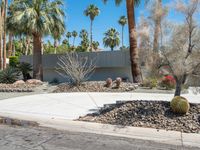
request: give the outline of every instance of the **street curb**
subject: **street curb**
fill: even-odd
[[[200,134],[184,133],[179,132],[175,131],[170,131],[160,130],[148,128],[130,127],[126,127],[113,125],[94,123],[75,121],[56,118],[52,118],[33,116],[17,114],[17,115],[6,113],[0,113],[0,116],[29,121],[34,121],[38,123],[42,127],[46,127],[53,128],[59,130],[64,130],[74,132],[78,132],[89,133],[105,135],[136,139],[153,141],[158,143],[169,144],[177,146],[183,146],[190,147],[196,149],[200,149]]]

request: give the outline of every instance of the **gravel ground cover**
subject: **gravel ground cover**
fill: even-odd
[[[37,85],[29,84],[0,84],[0,92],[33,92],[33,91],[36,86]]]
[[[101,123],[107,124],[127,126],[143,127],[161,129],[179,131],[187,133],[199,133],[200,135],[200,104],[191,104],[191,107],[189,113],[185,115],[181,115],[175,114],[171,111],[169,102],[157,101],[131,101],[127,102],[122,102],[103,107],[99,112],[87,115],[79,118],[78,120],[81,121],[85,121]]]
[[[71,86],[70,84],[66,83],[58,85],[57,89],[53,92],[55,93],[70,92],[131,92],[133,91],[138,87],[132,83],[128,82],[122,82],[120,87],[118,88],[116,88],[115,84],[111,85],[113,86],[109,88],[105,87],[105,81],[89,81],[82,84],[83,85],[76,87],[78,86]]]

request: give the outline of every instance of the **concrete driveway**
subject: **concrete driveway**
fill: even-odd
[[[60,119],[66,119],[71,120],[76,119],[80,116],[82,116],[93,112],[97,109],[105,104],[115,103],[117,101],[122,100],[126,101],[127,100],[161,100],[168,101],[173,98],[173,94],[168,94],[136,93],[58,93],[54,94],[45,94],[26,96],[19,97],[2,100],[0,102],[0,115],[6,114],[22,115],[26,115],[29,117],[45,117],[49,119],[51,118]],[[200,103],[200,95],[195,95],[190,93],[183,95],[192,103]]]
[[[106,104],[114,103],[119,100],[161,100],[168,101],[173,98],[173,94],[162,94],[140,93],[58,93],[56,94],[44,94],[28,96],[19,97],[2,100],[0,102],[0,116],[8,117],[13,118],[34,121],[38,122],[41,126],[53,128],[68,131],[85,133],[86,136],[89,133],[119,137],[144,140],[144,141],[148,140],[153,142],[157,142],[157,146],[165,144],[169,144],[175,149],[172,145],[178,146],[194,147],[190,148],[196,150],[195,146],[196,147],[200,148],[199,139],[200,141],[200,134],[183,134],[179,132],[170,131],[159,131],[159,132],[155,129],[150,129],[130,127],[121,127],[109,125],[104,125],[98,124],[73,121],[72,120],[76,119],[80,116],[86,115],[87,113],[91,113],[100,107]],[[189,99],[191,103],[200,103],[200,95],[194,95],[190,93],[183,96]],[[143,148],[148,148],[148,142]],[[27,129],[23,129],[19,132],[22,132]],[[82,136],[76,138],[82,139]],[[102,135],[102,139],[106,138]],[[110,138],[111,141],[115,138]],[[93,143],[94,145],[99,143]],[[152,149],[156,149],[153,146]],[[103,149],[102,147],[99,149]]]

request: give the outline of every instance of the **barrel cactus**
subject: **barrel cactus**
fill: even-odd
[[[190,105],[187,99],[183,97],[179,96],[177,96],[173,98],[170,104],[171,108],[174,113],[185,114],[189,111],[190,107]]]
[[[112,86],[112,82],[113,82],[111,78],[108,78],[106,81],[105,87],[109,88],[110,87]]]
[[[122,84],[122,80],[119,76],[118,79],[117,77],[115,83],[116,81],[116,87],[119,88],[120,88],[121,82]]]

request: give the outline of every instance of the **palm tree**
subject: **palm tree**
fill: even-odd
[[[52,36],[54,39],[54,54],[58,53],[57,52],[58,43],[61,38],[61,36],[64,32],[65,30],[64,25],[61,19],[60,22],[55,24],[54,29],[53,27],[53,32]]]
[[[42,37],[46,35],[52,35],[54,30],[53,30],[56,24],[61,23],[64,25],[63,16],[64,18],[64,13],[61,7],[63,4],[61,0],[55,0],[51,1],[45,0],[17,0],[12,3],[12,7],[11,11],[12,11],[8,17],[7,22],[11,27],[8,29],[12,32],[13,30],[16,31],[16,27],[18,32],[25,34],[28,32],[33,36],[33,77],[36,79],[43,80],[43,76],[42,57]]]
[[[6,31],[7,33],[6,28],[6,24],[7,12],[8,0],[4,0],[3,16],[3,25],[4,23],[3,28],[3,69],[7,68],[6,67],[6,57],[7,59],[6,54],[6,39],[7,41],[6,36],[7,36]]]
[[[8,56],[9,58],[12,54],[13,42],[13,35],[10,31],[9,36],[8,40],[9,38],[8,47]]]
[[[80,32],[79,37],[83,39],[86,38],[88,38],[88,32],[84,29],[83,28]]]
[[[95,51],[97,51],[99,46],[99,42],[97,41],[93,41],[92,45]]]
[[[72,34],[73,38],[74,36],[73,43],[73,48],[75,44],[75,40],[78,35],[79,34],[75,31],[73,31]]]
[[[93,22],[96,16],[98,16],[100,12],[99,8],[92,4],[88,6],[88,7],[84,12],[85,16],[89,17],[91,22],[90,23],[90,49],[92,52],[93,47],[92,49],[93,37]]]
[[[67,32],[66,36],[68,40],[69,45],[70,43],[70,38],[72,37],[72,33],[71,32]]]
[[[0,70],[4,69],[3,68],[3,47],[2,43],[3,33],[3,15],[4,5],[3,1],[1,1],[0,6]]]
[[[136,83],[140,82],[140,71],[138,63],[138,58],[137,41],[136,31],[135,18],[135,11],[134,7],[140,5],[138,4],[142,1],[140,0],[126,0],[126,4],[128,20],[129,34],[130,51],[131,69],[132,74],[133,82]],[[115,0],[115,2],[118,6],[121,2],[122,3],[123,0]],[[106,2],[109,0],[104,0],[102,1]]]
[[[89,46],[88,32],[84,29],[83,28],[80,32],[79,37],[82,39],[81,42],[80,46],[82,51],[87,51]]]
[[[118,23],[122,26],[122,49],[124,46],[124,27],[128,22],[127,18],[125,16],[121,16],[119,20],[118,19]]]
[[[104,32],[105,37],[103,38],[103,42],[105,47],[110,47],[112,52],[114,49],[114,47],[119,46],[120,42],[119,33],[115,30],[117,29],[112,28],[110,29],[105,33]]]

